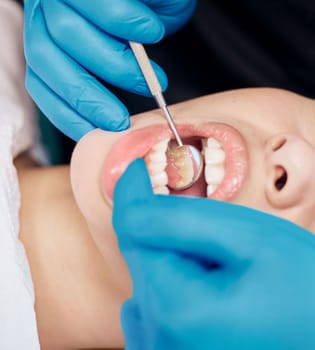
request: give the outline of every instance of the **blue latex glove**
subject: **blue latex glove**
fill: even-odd
[[[113,222],[122,252],[130,270],[134,288],[133,298],[126,302],[122,311],[122,321],[128,350],[143,349],[204,350],[315,350],[315,237],[307,231],[285,220],[244,207],[201,198],[185,198],[177,196],[153,195],[143,160],[135,160],[121,178],[115,188]]]
[[[76,140],[95,127],[113,131],[129,128],[129,114],[125,106],[100,81],[136,93],[149,96],[150,94],[142,74],[126,40],[131,40],[143,43],[153,43],[159,41],[163,36],[179,29],[192,15],[197,0],[92,0],[25,0],[25,19],[24,42],[27,65],[26,86],[28,91],[41,110],[46,114],[53,124],[70,137]],[[167,87],[167,77],[159,65],[153,64],[163,89]]]

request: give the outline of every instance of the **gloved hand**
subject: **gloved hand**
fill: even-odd
[[[177,350],[193,349],[218,350],[311,350],[315,349],[315,237],[307,231],[286,220],[248,208],[202,198],[185,198],[177,196],[153,195],[143,160],[135,160],[123,175],[116,186],[114,198],[113,224],[118,237],[120,248],[128,265],[133,281],[133,298],[126,302],[122,311],[122,321],[128,350],[142,349]]]
[[[191,16],[197,0],[96,0],[92,1],[82,0],[24,0],[25,14],[24,46],[27,64],[26,81],[27,90],[39,107],[60,130],[70,137],[76,140],[95,127],[114,131],[129,128],[129,114],[125,106],[100,81],[136,93],[149,96],[150,94],[134,56],[129,48],[127,39],[143,43],[155,43],[165,35],[178,30]],[[163,89],[167,87],[167,77],[159,65],[153,64]]]

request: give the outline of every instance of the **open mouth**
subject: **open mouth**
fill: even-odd
[[[248,172],[248,155],[244,140],[238,131],[231,126],[221,123],[206,123],[199,125],[177,125],[178,130],[184,143],[192,145],[200,150],[204,158],[204,167],[203,174],[193,186],[183,191],[171,190],[168,186],[174,179],[174,172],[168,160],[167,151],[170,145],[175,142],[171,132],[166,125],[155,125],[128,132],[112,146],[104,165],[103,180],[105,194],[112,200],[114,188],[117,181],[129,164],[137,158],[143,158],[146,163],[154,192],[160,194],[166,194],[188,195],[209,198],[226,201],[232,200],[241,189],[246,179]]]

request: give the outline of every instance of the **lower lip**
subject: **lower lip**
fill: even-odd
[[[237,130],[230,126],[222,123],[207,123],[196,126],[190,125],[178,125],[177,128],[182,138],[196,137],[199,138],[208,138],[212,137],[219,141],[226,154],[225,176],[222,182],[210,198],[225,201],[231,201],[240,191],[246,179],[248,172],[248,156],[244,140]],[[114,143],[105,161],[103,171],[103,179],[104,193],[112,200],[115,185],[117,181],[129,164],[137,158],[143,158],[156,143],[167,137],[174,138],[168,127],[164,125],[155,125],[128,132],[127,134]]]

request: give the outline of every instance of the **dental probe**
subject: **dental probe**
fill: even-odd
[[[173,119],[169,112],[166,102],[162,93],[161,86],[153,69],[143,45],[129,40],[129,44],[134,54],[146,81],[151,93],[155,99],[159,108],[161,108],[178,145],[176,148],[169,149],[170,158],[175,162],[180,180],[175,183],[168,184],[168,186],[176,190],[184,190],[192,186],[199,178],[202,172],[203,166],[203,158],[198,149],[191,145],[184,145],[178,132]]]

